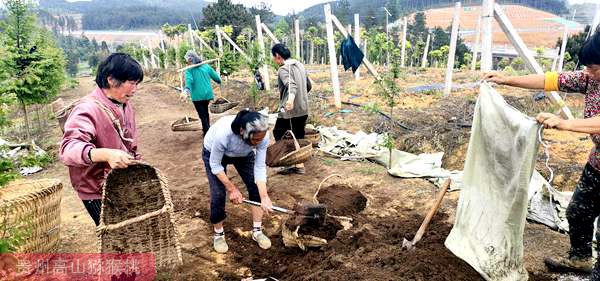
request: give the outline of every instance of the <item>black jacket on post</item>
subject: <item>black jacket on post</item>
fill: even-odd
[[[342,58],[342,62],[344,66],[344,70],[347,71],[351,66],[353,73],[357,70],[361,64],[364,57],[363,53],[360,49],[355,43],[352,36],[348,35],[347,38],[342,41],[340,49],[340,53]]]

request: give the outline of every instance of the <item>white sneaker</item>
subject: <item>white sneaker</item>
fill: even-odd
[[[221,236],[215,236],[213,242],[213,246],[215,251],[219,253],[226,253],[228,250],[228,246],[226,242],[225,238],[222,234]]]
[[[269,238],[261,231],[253,231],[252,235],[252,239],[257,242],[260,248],[265,249],[269,249],[271,246],[271,242]]]

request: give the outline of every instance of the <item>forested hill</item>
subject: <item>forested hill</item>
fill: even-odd
[[[190,23],[192,20],[192,13],[196,21],[200,20],[202,14],[202,10],[208,3],[202,0],[185,0],[171,1],[149,0],[100,0],[73,2],[68,2],[64,0],[40,0],[40,8],[49,11],[54,15],[75,14],[80,14],[82,27],[87,30],[102,29],[122,29],[126,30],[131,29],[157,28],[168,22],[169,24]]]
[[[361,16],[361,23],[369,27],[375,25],[381,25],[385,23],[385,13],[382,7],[386,7],[392,14],[393,19],[397,19],[400,16],[419,11],[435,8],[453,6],[456,0],[371,0],[367,1],[363,0],[339,0],[337,1],[332,1],[332,11],[338,18],[344,22],[349,22],[353,21],[353,14],[358,12]],[[568,6],[566,0],[496,0],[496,3],[503,4],[517,4],[541,10],[560,15],[568,13]],[[298,14],[303,18],[313,21],[323,21],[323,12],[322,3],[306,9]],[[463,6],[477,5],[481,5],[481,0],[461,0]]]

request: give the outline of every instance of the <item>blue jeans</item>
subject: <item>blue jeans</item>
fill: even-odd
[[[210,151],[203,149],[203,155],[202,155],[209,184],[211,200],[210,205],[210,223],[215,224],[221,222],[227,217],[225,210],[225,207],[227,196],[225,187],[221,181],[211,172],[210,163]],[[247,188],[250,201],[260,202],[260,197],[258,189],[254,179],[254,171],[255,153],[253,152],[244,157],[233,157],[223,156],[221,164],[227,171],[227,165],[232,164],[242,179]]]

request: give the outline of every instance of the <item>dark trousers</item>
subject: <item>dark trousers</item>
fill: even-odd
[[[278,118],[273,129],[273,134],[276,141],[279,141],[288,130],[292,130],[297,139],[303,139],[305,135],[305,127],[308,115],[303,115],[305,116],[294,117],[290,119]]]
[[[84,206],[91,217],[94,221],[95,225],[98,226],[100,222],[100,217],[102,204],[100,199],[95,199],[97,200],[82,200]]]
[[[586,258],[592,256],[592,240],[594,233],[594,221],[600,214],[600,173],[596,170],[588,163],[586,165],[567,209],[567,217],[569,225],[569,232],[571,247],[569,255],[576,258]],[[600,264],[597,259],[593,272],[591,280],[600,280]],[[595,234],[598,241],[600,241],[600,233],[596,232]]]
[[[211,200],[210,203],[210,223],[215,224],[221,222],[227,217],[225,210],[225,207],[227,196],[225,187],[221,181],[211,172],[210,162],[210,151],[204,149],[202,155],[209,184]],[[227,171],[227,165],[232,164],[242,179],[247,188],[250,201],[260,202],[260,197],[258,189],[254,179],[254,168],[255,156],[254,152],[252,152],[244,157],[233,157],[223,156],[221,164]]]
[[[194,106],[197,112],[200,119],[202,125],[202,129],[205,135],[210,127],[209,114],[208,106],[210,101],[208,100],[201,100],[199,101],[193,101]]]

